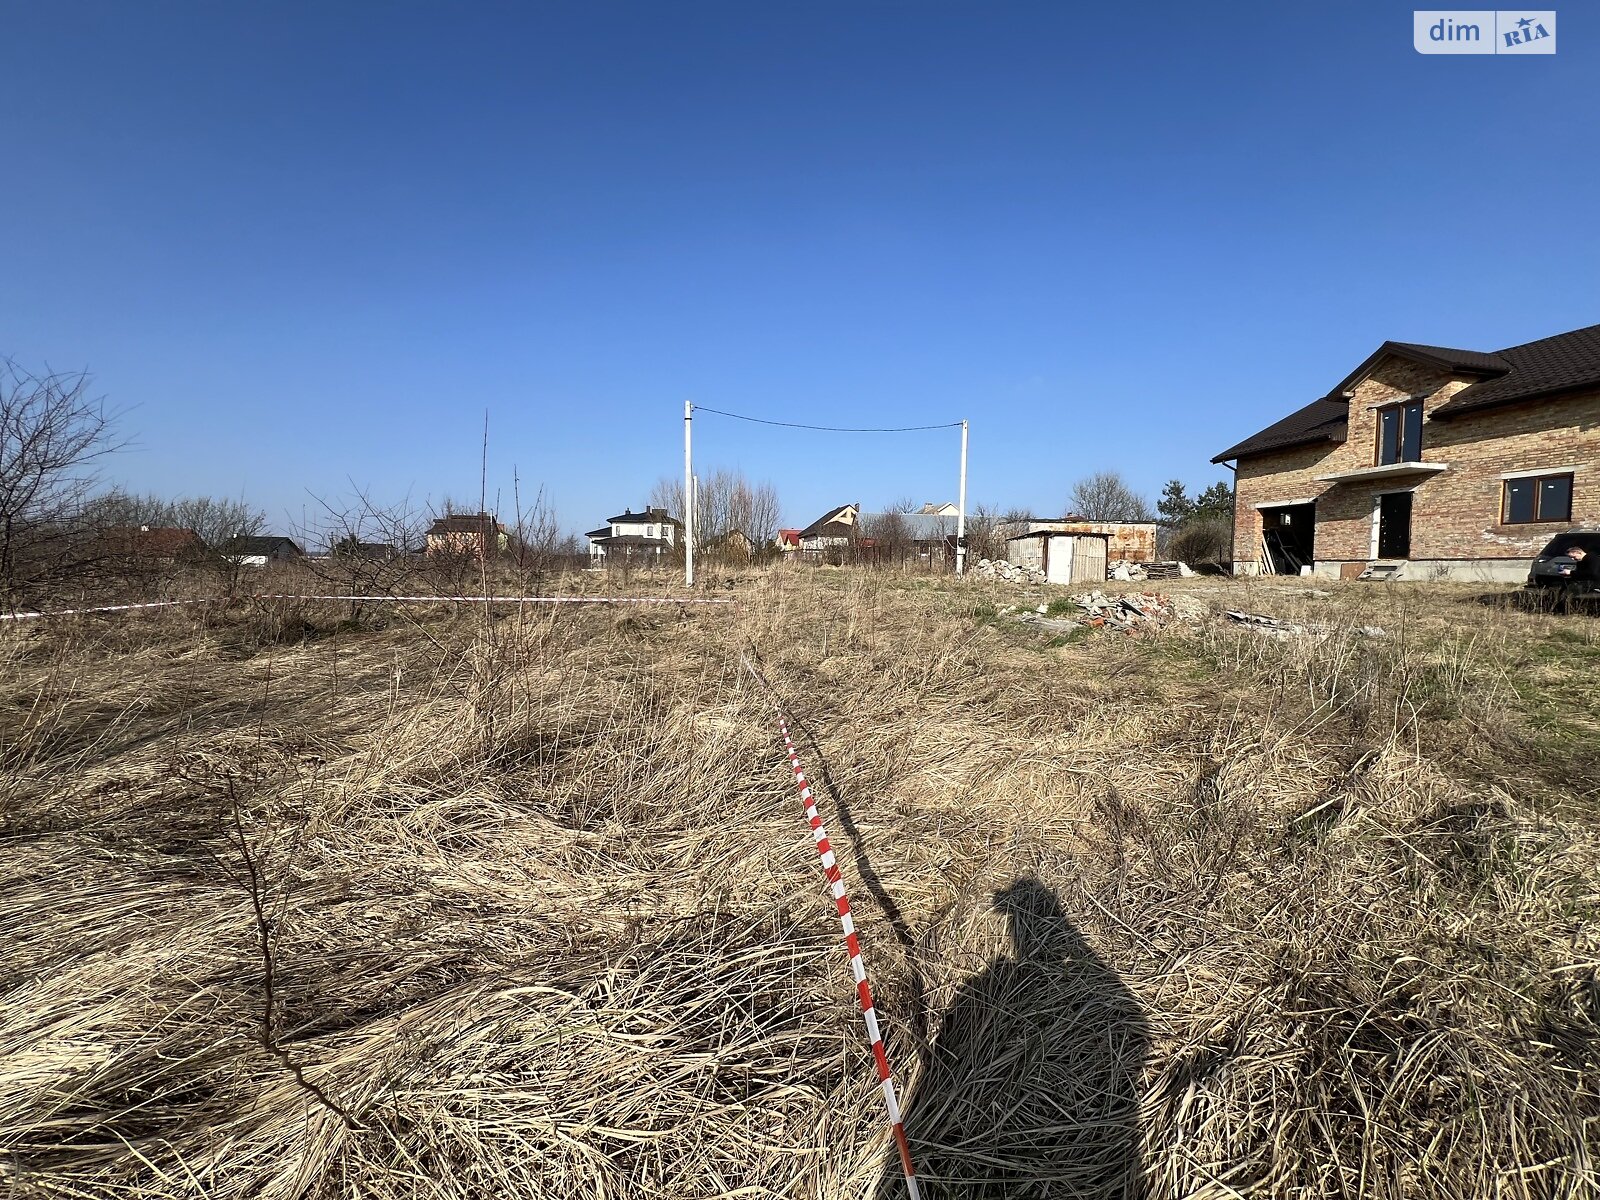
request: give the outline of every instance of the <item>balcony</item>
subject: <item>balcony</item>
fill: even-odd
[[[1350,483],[1375,482],[1420,475],[1436,474],[1450,469],[1448,463],[1408,461],[1360,468],[1315,476],[1315,481],[1329,483]]]

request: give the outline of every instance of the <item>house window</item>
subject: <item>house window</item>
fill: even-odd
[[[1509,524],[1571,521],[1572,477],[1570,473],[1505,480],[1502,508],[1502,523]]]
[[[1420,461],[1420,450],[1423,412],[1420,400],[1378,409],[1378,435],[1377,460],[1379,465]]]

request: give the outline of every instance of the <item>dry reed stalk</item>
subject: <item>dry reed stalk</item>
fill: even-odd
[[[1458,592],[1345,588],[1323,598],[1263,583],[1185,585],[1216,606],[1244,607],[1327,628],[1327,637],[1279,642],[1213,623],[1058,647],[989,615],[1016,591],[828,570],[746,575],[735,611],[452,613],[422,610],[339,634],[336,685],[328,645],[337,615],[290,603],[0,633],[0,933],[0,1153],[16,1193],[56,1196],[898,1196],[895,1171],[827,910],[760,697],[740,678],[738,651],[753,643],[805,729],[826,815],[849,814],[836,846],[854,892],[894,1059],[912,1068],[907,1118],[930,1196],[1580,1197],[1597,1191],[1596,788],[1550,754],[1551,717],[1521,683],[1531,662],[1564,687],[1560,658],[1594,648],[1558,617],[1484,608]],[[229,874],[230,816],[213,782],[229,772],[246,782],[251,825],[291,832],[299,848],[264,865],[265,894],[286,899],[274,929],[276,1037],[312,1083],[362,1120],[353,1130],[261,1049],[261,926]]]

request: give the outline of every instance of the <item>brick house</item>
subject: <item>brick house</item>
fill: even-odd
[[[469,557],[473,558],[492,557],[510,549],[510,534],[497,518],[486,512],[469,514],[450,513],[435,519],[426,534],[426,554],[431,558]]]
[[[1212,462],[1237,464],[1233,558],[1236,573],[1297,573],[1307,565],[1318,575],[1520,581],[1538,550],[1555,534],[1574,525],[1600,523],[1600,324],[1490,353],[1387,341],[1326,395],[1217,455]]]

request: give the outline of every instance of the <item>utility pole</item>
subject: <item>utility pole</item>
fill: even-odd
[[[694,544],[695,538],[691,441],[692,429],[692,402],[685,401],[684,462],[684,511],[686,586],[692,589],[694,582]]]
[[[955,563],[957,576],[964,574],[966,553],[965,540],[965,519],[968,445],[968,421],[961,420],[961,444],[958,498],[958,527]]]

